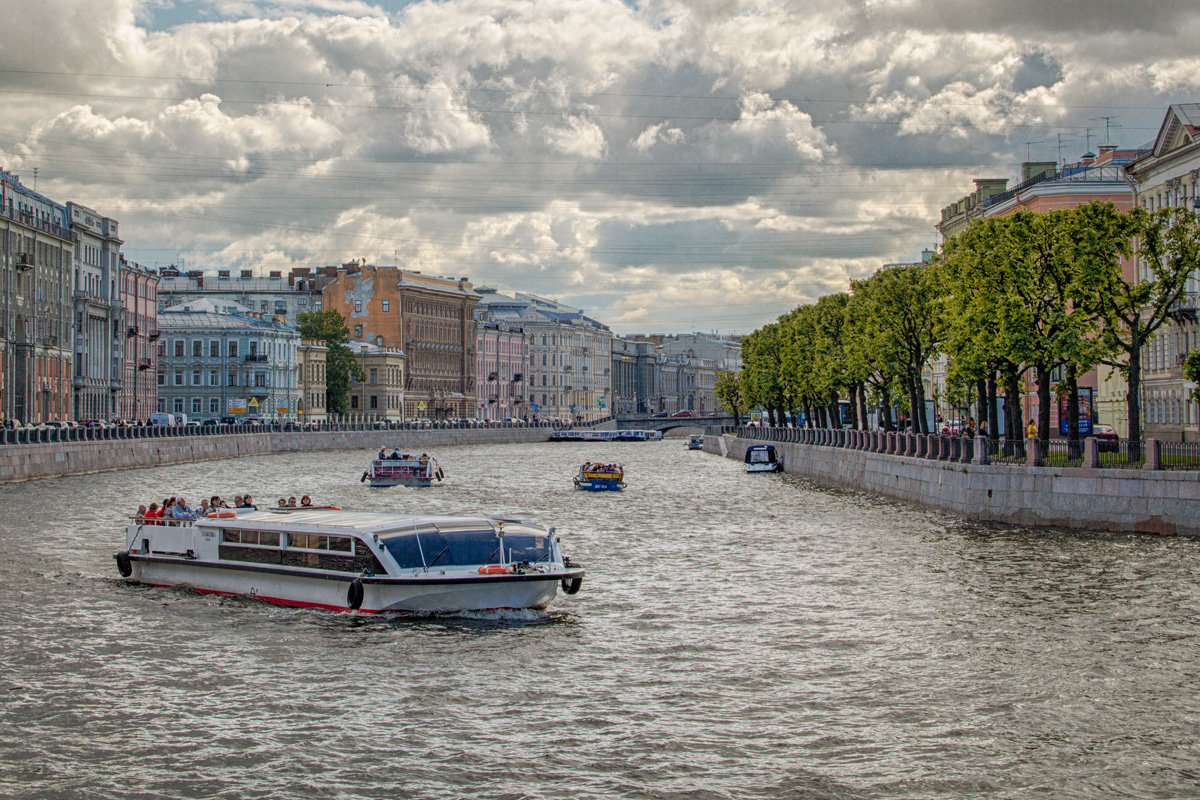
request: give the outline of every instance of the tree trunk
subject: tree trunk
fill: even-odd
[[[915,381],[916,395],[917,401],[914,412],[914,422],[913,433],[929,434],[929,423],[926,412],[926,401],[924,384],[918,375]]]
[[[986,395],[987,407],[989,418],[992,422],[989,425],[989,437],[994,442],[998,442],[1000,434],[1001,425],[999,423],[997,389],[994,371],[990,372],[986,380]]]
[[[839,398],[838,394],[835,390],[831,395],[828,406],[831,424],[830,427],[836,429],[842,428]]]
[[[1039,406],[1038,413],[1038,438],[1043,441],[1051,439],[1050,422],[1051,403],[1050,390],[1050,369],[1044,365],[1037,365],[1037,394]]]
[[[1076,367],[1073,363],[1066,366],[1066,378],[1069,404],[1067,422],[1068,451],[1071,458],[1077,458],[1080,453],[1078,400],[1079,396]]]
[[[859,404],[858,399],[861,389],[861,383],[857,382],[851,382],[849,389],[849,411],[850,415],[849,424],[850,429],[855,430],[860,429],[859,420]]]
[[[979,429],[983,429],[990,430],[992,426],[990,421],[989,412],[987,388],[987,381],[982,378],[978,378],[975,385],[977,401],[976,403]]]
[[[861,423],[861,430],[869,430],[869,418],[867,404],[867,387],[864,382],[860,387],[858,398],[859,406],[859,416]]]
[[[886,384],[881,387],[880,393],[881,399],[881,408],[883,428],[886,431],[891,431],[895,429],[892,414],[892,405],[890,396],[890,392]]]
[[[1019,373],[1015,367],[1011,367],[1004,372],[1005,393],[1006,431],[1006,454],[1014,454],[1021,458],[1025,455],[1024,447],[1021,398]]]
[[[919,381],[915,383],[910,375],[906,377],[906,386],[909,397],[909,419],[911,426],[910,430],[914,432],[917,430],[915,416],[917,412],[918,396],[916,386]]]
[[[1130,349],[1128,353],[1128,382],[1127,401],[1128,443],[1129,457],[1132,463],[1140,460],[1142,441],[1140,385],[1141,381],[1140,355],[1142,340],[1136,326],[1131,332]]]

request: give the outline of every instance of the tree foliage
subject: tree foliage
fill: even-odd
[[[302,339],[318,341],[326,345],[326,408],[329,413],[341,415],[348,412],[348,397],[352,380],[364,380],[365,373],[346,344],[349,340],[349,330],[346,322],[338,310],[328,309],[300,314],[297,319],[297,327]]]

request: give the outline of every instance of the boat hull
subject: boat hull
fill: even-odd
[[[575,484],[576,489],[593,492],[608,491],[619,491],[623,490],[623,483],[617,480],[597,479],[576,479]]]
[[[372,488],[388,488],[396,486],[401,486],[419,488],[427,488],[431,486],[433,482],[431,478],[371,478],[369,485]]]
[[[778,472],[781,468],[781,464],[777,463],[756,463],[746,464],[745,471],[749,473],[754,472]]]
[[[581,571],[547,574],[480,575],[476,577],[446,576],[431,572],[410,578],[338,576],[323,574],[306,574],[300,571],[268,571],[241,564],[213,564],[200,561],[130,555],[131,582],[157,586],[187,588],[203,593],[246,596],[281,605],[339,611],[359,611],[364,613],[481,611],[499,609],[544,609],[554,598],[561,580],[582,575]],[[356,580],[362,584],[362,601],[358,608],[350,607],[351,583]]]

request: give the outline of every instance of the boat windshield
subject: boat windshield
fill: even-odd
[[[402,569],[418,569],[427,567],[466,566],[501,563],[501,538],[495,531],[488,529],[449,531],[427,530],[382,538],[382,543]],[[505,532],[503,539],[505,563],[528,561],[532,562],[548,561],[550,557],[550,543],[548,533],[533,531]]]
[[[774,454],[773,451],[767,450],[753,450],[748,453],[747,463],[770,463],[773,459]]]

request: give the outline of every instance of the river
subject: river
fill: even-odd
[[[738,462],[687,450],[680,439],[651,443],[454,446],[435,453],[448,478],[435,488],[370,490],[358,481],[370,451],[287,454],[78,476],[0,487],[0,796],[11,798],[689,798],[1175,798],[1200,796],[1200,544],[1196,540],[984,526],[853,492],[824,489],[784,475],[746,475]],[[262,504],[290,494],[357,509],[449,513],[485,510],[519,515],[557,526],[565,552],[589,570],[578,596],[559,596],[546,612],[379,618],[280,608],[252,600],[129,585],[118,578],[112,556],[122,543],[122,524],[141,501],[245,492]],[[623,461],[629,489],[619,494],[575,492],[570,480],[580,461]]]

